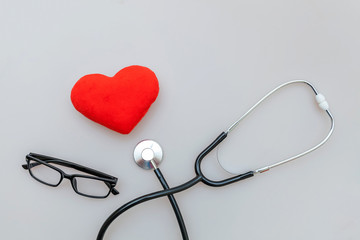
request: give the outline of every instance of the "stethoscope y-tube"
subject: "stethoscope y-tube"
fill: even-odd
[[[303,80],[295,80],[282,84],[267,94],[243,115],[242,117],[229,127],[227,131],[223,132],[207,147],[197,156],[195,163],[195,177],[185,183],[175,187],[169,188],[160,170],[156,166],[154,170],[164,189],[164,190],[155,192],[141,196],[125,204],[113,212],[106,220],[103,224],[98,233],[97,240],[103,240],[106,231],[112,222],[123,213],[133,207],[144,202],[161,197],[168,196],[177,218],[182,234],[184,240],[189,239],[187,235],[185,225],[178,206],[173,195],[177,193],[185,190],[195,185],[200,182],[213,187],[220,187],[252,177],[256,174],[265,172],[275,167],[296,159],[309,153],[315,150],[324,144],[328,140],[332,133],[334,128],[334,120],[332,115],[329,110],[329,106],[323,95],[317,92],[314,86],[308,82]],[[303,152],[281,161],[274,164],[259,168],[259,169],[241,174],[219,181],[215,181],[210,179],[205,176],[201,169],[201,164],[206,155],[216,148],[240,122],[262,102],[276,91],[283,87],[294,83],[303,83],[311,87],[316,96],[316,100],[320,108],[326,112],[331,121],[331,127],[326,137],[319,143],[313,147]],[[152,162],[153,168],[157,164]]]

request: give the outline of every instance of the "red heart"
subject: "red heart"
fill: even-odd
[[[75,108],[86,117],[102,125],[120,133],[125,134],[129,134],[147,112],[151,105],[157,98],[159,90],[159,85],[155,73],[148,68],[140,66],[130,66],[121,70],[112,77],[99,74],[93,74],[87,75],[78,80],[72,89],[71,94],[71,100]]]

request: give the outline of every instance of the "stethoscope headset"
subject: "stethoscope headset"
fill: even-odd
[[[135,206],[144,202],[161,197],[168,196],[170,202],[174,211],[181,231],[182,237],[185,240],[189,239],[186,229],[184,221],[179,208],[173,194],[183,191],[191,187],[200,182],[212,187],[222,187],[254,176],[257,174],[265,172],[273,168],[299,158],[315,150],[324,144],[329,138],[333,132],[334,128],[334,120],[332,115],[329,110],[329,106],[323,95],[319,93],[312,84],[304,80],[295,80],[283,84],[274,89],[267,94],[254,105],[244,114],[225,131],[220,134],[215,140],[198,155],[195,162],[195,177],[185,183],[170,189],[158,166],[161,162],[163,154],[160,145],[151,140],[144,140],[137,145],[134,151],[134,158],[136,163],[141,167],[145,169],[153,169],[157,177],[165,190],[155,192],[141,196],[125,204],[116,210],[106,219],[98,233],[97,240],[102,240],[109,225],[119,216],[126,211]],[[260,104],[275,92],[284,87],[295,83],[303,83],[310,87],[314,93],[316,101],[321,109],[325,111],[331,120],[331,126],[329,131],[325,138],[319,143],[311,148],[298,154],[273,164],[251,171],[218,181],[212,180],[204,175],[201,168],[201,164],[204,158],[222,142],[246,116],[247,116]]]

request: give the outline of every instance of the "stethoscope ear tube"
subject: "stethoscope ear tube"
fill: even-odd
[[[235,122],[229,127],[226,133],[230,133],[238,126],[241,121],[245,118],[256,108],[263,102],[273,94],[279,90],[289,85],[294,84],[304,84],[312,89],[315,95],[315,99],[320,109],[324,110],[327,114],[331,122],[329,131],[327,135],[316,145],[312,147],[307,150],[292,156],[285,159],[264,167],[259,168],[254,171],[254,174],[261,173],[265,172],[273,168],[294,160],[299,158],[317,149],[325,143],[329,139],[333,132],[334,128],[334,119],[329,109],[329,105],[325,98],[323,94],[319,93],[313,85],[307,81],[303,80],[294,80],[282,84],[272,90],[268,93],[256,103],[246,112]],[[227,171],[219,159],[218,160],[219,164],[223,169]]]
[[[214,187],[219,187],[227,185],[254,176],[254,172],[252,171],[247,172],[243,174],[237,175],[237,176],[218,181],[211,180],[204,175],[201,169],[201,163],[204,157],[220,144],[227,136],[229,134],[226,132],[222,132],[212,143],[199,154],[195,162],[195,171],[197,175],[201,177],[201,181],[205,184]]]

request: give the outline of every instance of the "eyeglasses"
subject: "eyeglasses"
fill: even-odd
[[[74,190],[74,191],[80,195],[93,198],[106,198],[111,193],[115,195],[120,193],[114,188],[117,182],[117,178],[112,176],[90,168],[74,163],[60,159],[33,153],[29,153],[26,157],[27,164],[21,165],[24,169],[28,170],[31,176],[38,181],[48,186],[57,187],[61,183],[64,178],[69,179]],[[67,174],[54,165],[59,165],[75,169],[91,175],[73,174]]]

